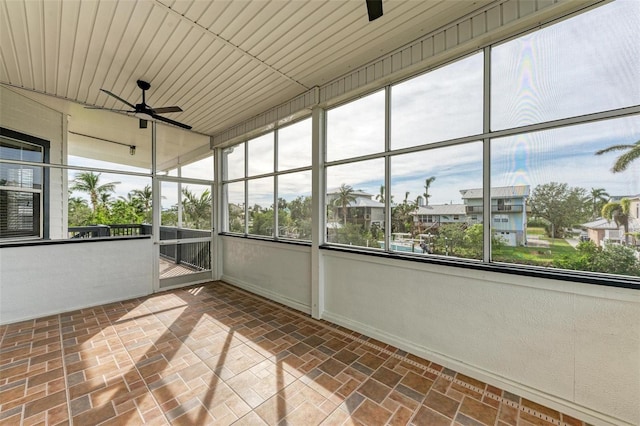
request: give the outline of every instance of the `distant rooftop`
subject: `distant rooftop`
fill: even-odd
[[[373,197],[373,195],[362,190],[358,190],[354,189],[352,191],[352,195],[356,197],[369,197],[369,198]],[[336,195],[340,193],[340,188],[332,188],[327,191],[327,195]]]
[[[598,229],[605,230],[618,229],[619,227],[615,222],[603,218],[599,218],[595,220],[587,223],[582,224],[581,226],[588,229],[592,229],[596,230]]]
[[[436,205],[420,206],[417,211],[411,214],[418,215],[465,215],[465,204],[445,204],[443,205]]]
[[[491,188],[491,198],[509,198],[528,197],[530,192],[530,185],[519,185],[515,186],[495,187]],[[483,188],[475,188],[473,189],[468,189],[460,190],[463,199],[482,198],[483,194]]]

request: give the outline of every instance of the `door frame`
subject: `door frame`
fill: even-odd
[[[216,275],[217,266],[214,239],[215,196],[214,195],[215,185],[213,181],[164,175],[156,175],[154,182],[154,194],[157,194],[157,199],[161,201],[162,193],[162,182],[178,183],[178,190],[180,195],[182,184],[191,184],[209,187],[211,195],[211,237],[186,238],[161,240],[160,236],[161,216],[161,202],[155,203],[153,224],[156,224],[153,234],[154,258],[154,276],[153,291],[156,292],[212,281]],[[197,242],[209,242],[210,246],[210,261],[211,269],[195,273],[161,279],[159,271],[160,247],[167,245],[179,245]]]

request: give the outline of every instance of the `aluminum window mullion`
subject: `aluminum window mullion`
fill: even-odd
[[[388,154],[391,150],[391,86],[387,86],[385,93],[385,157],[384,161],[385,167],[384,183],[385,191],[384,209],[385,218],[384,237],[385,251],[390,252],[391,248],[390,244],[391,238],[392,223],[391,202],[391,158]]]
[[[273,199],[274,221],[274,227],[272,236],[276,241],[279,236],[278,225],[279,227],[278,212],[278,151],[278,130],[277,128],[273,131],[274,137],[273,142],[274,146],[273,171],[274,169],[273,186]]]
[[[312,171],[312,167],[299,167],[301,168],[292,169],[280,172],[257,175],[245,178],[239,178],[227,180],[223,181],[224,184],[235,183],[240,182],[246,180],[252,180],[270,177],[291,174],[308,171]],[[204,184],[208,184],[210,182],[205,180]],[[193,182],[196,183],[198,182]]]
[[[483,249],[482,253],[483,261],[487,263],[491,262],[491,242],[492,228],[491,205],[491,160],[490,139],[488,136],[491,131],[491,48],[487,46],[484,50],[483,101],[483,131],[486,136],[483,139],[483,237]]]
[[[243,232],[245,236],[249,234],[248,231],[248,224],[249,220],[248,213],[248,163],[249,162],[248,155],[248,140],[244,144],[244,232]]]

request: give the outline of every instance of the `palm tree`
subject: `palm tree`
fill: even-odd
[[[69,197],[68,204],[68,226],[82,226],[87,225],[90,221],[92,214],[91,210],[86,199],[79,197]]]
[[[347,208],[351,203],[356,201],[355,192],[352,187],[343,183],[339,188],[337,197],[334,199],[333,204],[342,208],[343,221],[346,226],[347,214]]]
[[[624,198],[618,202],[609,202],[602,207],[602,217],[610,220],[614,220],[618,227],[623,226],[625,235],[625,242],[628,243],[629,231],[630,206],[631,202],[628,198]]]
[[[88,193],[90,197],[90,200],[93,212],[95,213],[100,202],[105,200],[104,195],[108,196],[110,193],[115,191],[115,186],[121,182],[113,182],[102,184],[99,183],[101,173],[87,172],[83,172],[76,175],[73,181],[73,185],[69,188],[73,191],[78,191]]]
[[[611,169],[613,173],[623,172],[629,166],[631,162],[639,158],[640,158],[640,140],[639,140],[633,144],[624,144],[614,145],[604,149],[600,150],[595,153],[597,155],[601,155],[607,153],[611,151],[628,150],[628,151],[619,156]]]
[[[590,201],[592,205],[592,218],[595,219],[598,215],[601,210],[601,206],[605,204],[608,200],[610,196],[604,188],[591,188],[590,197]]]
[[[143,189],[135,189],[129,192],[128,196],[130,197],[132,202],[136,202],[140,204],[143,208],[143,212],[146,221],[151,221],[152,195],[152,189],[150,185],[146,185]]]
[[[429,202],[429,198],[432,196],[429,194],[429,190],[432,183],[436,180],[436,176],[428,177],[425,181],[425,193],[423,194],[425,199],[425,206],[428,206]]]
[[[111,194],[107,192],[104,192],[99,194],[99,198],[100,206],[103,207],[107,207],[108,205],[111,201]]]
[[[386,186],[382,185],[380,187],[380,193],[377,195],[376,195],[375,199],[381,203],[385,203],[385,187]]]
[[[85,207],[88,208],[88,205],[86,200],[80,197],[70,197],[68,200],[68,205],[69,209],[73,209]]]
[[[187,219],[188,219],[190,224],[198,229],[202,229],[205,227],[210,227],[211,209],[211,205],[212,197],[209,189],[204,190],[199,197],[187,188],[184,188],[182,192],[184,196],[183,203],[183,210]]]
[[[130,194],[132,199],[137,199],[141,201],[146,211],[150,211],[152,204],[152,190],[150,185],[146,185],[143,189],[136,189],[132,190],[129,194]]]
[[[385,186],[381,184],[380,189],[380,193],[374,198],[379,202],[384,204],[386,200],[385,190]],[[390,200],[391,203],[393,203],[393,195],[391,195]]]

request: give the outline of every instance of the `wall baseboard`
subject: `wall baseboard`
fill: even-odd
[[[223,275],[220,280],[250,292],[282,304],[291,308],[297,310],[306,314],[311,315],[311,307],[303,303],[293,300],[274,292],[254,285],[227,275]]]
[[[502,389],[561,412],[580,419],[586,422],[599,425],[624,425],[633,426],[632,424],[563,399],[525,385],[521,383],[515,382],[478,367],[450,357],[444,354],[436,352],[415,343],[340,315],[325,311],[322,315],[322,319],[360,333],[396,347],[402,350],[423,358]]]

